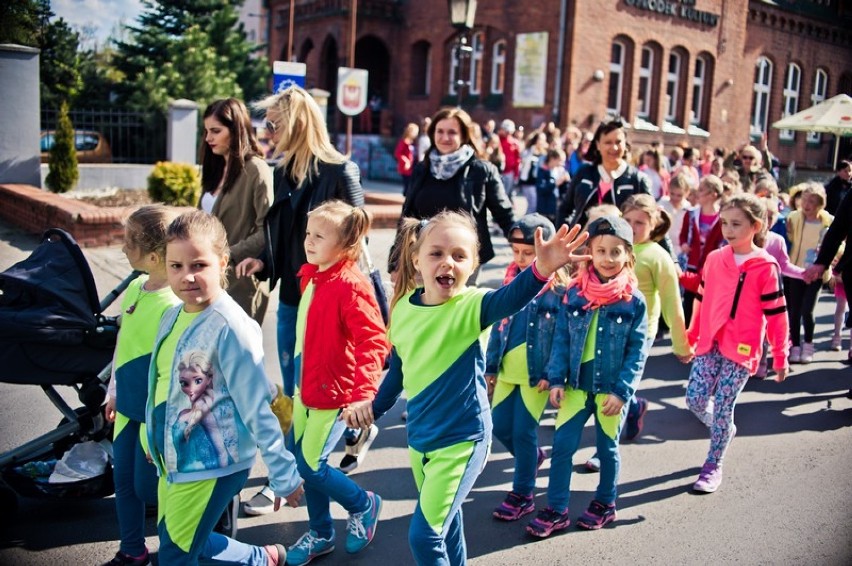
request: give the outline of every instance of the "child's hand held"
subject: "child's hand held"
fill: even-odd
[[[781,368],[776,370],[776,377],[774,378],[777,383],[782,383],[786,379],[788,372],[788,368],[784,367],[786,368]]]
[[[561,407],[562,400],[564,399],[564,388],[560,387],[554,387],[550,392],[549,398],[551,405],[558,409]]]
[[[602,406],[602,414],[605,416],[615,416],[621,411],[625,403],[623,400],[616,395],[610,393],[605,400]]]
[[[542,379],[538,382],[537,386],[537,390],[540,392],[546,391],[549,387],[549,383],[546,379]]]

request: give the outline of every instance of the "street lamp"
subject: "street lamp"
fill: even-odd
[[[468,54],[472,52],[472,48],[468,43],[467,34],[473,27],[475,14],[477,6],[477,0],[448,0],[448,4],[451,24],[458,30],[458,35],[456,48],[457,74],[456,78],[457,106],[461,109],[463,94],[463,87],[470,82],[463,79],[463,60]]]

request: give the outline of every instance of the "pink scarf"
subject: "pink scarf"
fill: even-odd
[[[579,290],[578,295],[584,298],[589,302],[582,308],[594,310],[602,306],[608,305],[623,300],[628,303],[632,298],[634,290],[638,285],[635,275],[631,269],[624,269],[617,275],[605,283],[602,283],[592,267],[582,268],[570,284],[569,288],[576,286]]]

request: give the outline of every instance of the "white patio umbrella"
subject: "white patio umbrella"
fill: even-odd
[[[840,94],[823,101],[809,108],[784,118],[772,124],[773,128],[790,130],[827,133],[833,134],[837,137],[852,135],[852,97],[845,94]],[[836,139],[833,164],[835,170],[837,165],[838,153],[840,142]]]

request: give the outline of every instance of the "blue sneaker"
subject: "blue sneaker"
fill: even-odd
[[[351,554],[357,553],[366,547],[372,540],[374,536],[382,504],[381,498],[376,494],[370,491],[366,491],[370,507],[361,513],[355,513],[350,515],[347,523],[347,530],[346,551]]]
[[[290,566],[302,566],[309,563],[316,557],[333,552],[335,548],[333,535],[328,539],[320,538],[315,531],[311,530],[300,537],[294,545],[287,550],[286,559],[286,564]]]

